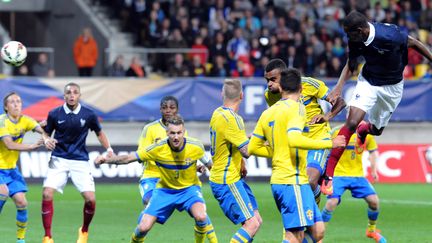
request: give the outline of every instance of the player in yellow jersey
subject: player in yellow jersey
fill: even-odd
[[[1,140],[0,145],[0,214],[8,197],[12,197],[17,209],[16,219],[17,231],[17,243],[24,243],[28,217],[27,212],[27,202],[25,193],[28,189],[23,177],[16,166],[19,156],[19,151],[30,151],[43,145],[43,141],[41,140],[33,144],[22,144],[25,133],[29,131],[35,131],[42,134],[44,140],[48,141],[50,139],[36,121],[28,116],[22,115],[22,102],[20,97],[16,92],[12,92],[3,97],[3,103],[5,114],[0,115],[0,136]]]
[[[280,73],[280,87],[281,99],[262,113],[256,126],[249,144],[249,153],[255,155],[256,150],[266,146],[266,142],[273,149],[271,184],[273,195],[277,206],[282,215],[282,219],[285,231],[285,237],[283,242],[303,242],[305,227],[311,232],[315,241],[321,240],[324,235],[324,226],[318,206],[315,202],[306,171],[306,165],[307,149],[321,149],[344,146],[344,137],[338,137],[332,140],[313,139],[302,135],[304,129],[307,121],[305,108],[301,100],[301,77],[299,71],[295,69],[283,69]]]
[[[330,112],[324,114],[323,110],[319,103],[319,100],[330,101],[326,98],[330,90],[323,81],[309,77],[302,77],[302,92],[301,90],[303,104],[305,105],[306,113],[307,126],[304,131],[304,135],[310,138],[316,139],[329,140],[331,137],[330,133],[331,129],[328,121],[338,114],[345,106],[344,100],[340,97],[332,104],[332,108]],[[315,198],[318,204],[320,199],[320,193],[319,180],[325,171],[329,150],[323,149],[317,150],[309,150],[307,157],[307,172],[310,184],[314,193]],[[265,69],[265,77],[268,87],[265,92],[266,103],[271,106],[281,99],[280,87],[280,71],[286,67],[285,63],[280,59],[272,59],[267,65]]]
[[[96,164],[108,163],[109,164],[125,164],[137,161],[154,161],[160,172],[160,178],[154,191],[151,199],[147,206],[141,214],[139,218],[139,223],[132,236],[131,242],[144,242],[145,237],[156,221],[162,224],[168,219],[175,209],[180,211],[187,210],[191,216],[195,219],[195,242],[204,242],[207,237],[211,243],[217,243],[217,238],[214,229],[206,212],[205,202],[202,196],[201,189],[201,183],[197,175],[197,160],[203,161],[208,168],[211,168],[212,162],[205,159],[205,151],[202,143],[198,140],[184,136],[185,129],[183,119],[178,116],[174,116],[167,120],[167,138],[151,145],[144,149],[140,149],[133,153],[127,155],[108,157],[98,156],[95,161]]]
[[[323,220],[325,222],[329,222],[335,209],[341,201],[341,198],[345,190],[349,190],[354,198],[364,199],[368,205],[368,216],[369,222],[366,232],[366,236],[373,239],[378,243],[385,243],[386,239],[382,236],[376,228],[376,225],[379,213],[379,199],[373,187],[364,176],[362,161],[363,153],[358,154],[355,150],[355,146],[359,146],[357,142],[357,135],[353,134],[335,169],[333,180],[333,194],[328,197],[325,207],[322,212]],[[378,157],[378,147],[373,135],[367,135],[364,143],[367,151],[369,151],[369,160],[371,163],[371,174],[374,180],[377,181],[378,177],[376,169],[376,161]],[[334,130],[333,135],[337,135],[342,125]]]
[[[177,115],[178,109],[178,101],[175,97],[171,96],[166,96],[161,99],[160,104],[161,119],[156,120],[146,125],[143,129],[140,137],[139,142],[138,150],[143,149],[154,143],[158,142],[167,137],[166,130],[166,121],[173,116]],[[152,193],[156,186],[156,184],[159,180],[160,174],[159,170],[153,161],[143,161],[143,172],[142,176],[140,180],[140,191],[144,207],[147,205],[152,195]]]
[[[213,113],[210,122],[210,130],[211,152],[213,163],[210,176],[210,184],[213,194],[218,201],[221,208],[225,215],[235,224],[242,224],[242,226],[233,236],[230,242],[235,243],[240,243],[251,242],[259,229],[262,222],[255,197],[250,188],[242,178],[243,176],[242,166],[244,161],[242,157],[246,158],[250,157],[247,151],[249,140],[246,134],[242,117],[237,114],[240,105],[243,98],[242,85],[240,80],[234,79],[225,79],[222,90],[223,106],[217,108]]]

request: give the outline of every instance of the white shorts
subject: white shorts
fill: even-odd
[[[354,91],[351,100],[348,105],[351,106],[356,107],[366,112],[369,116],[369,120],[375,127],[379,129],[387,126],[392,114],[400,102],[402,98],[404,81],[403,80],[397,84],[380,86],[374,86],[367,82],[365,78],[360,73],[358,77],[358,81]]]
[[[71,160],[52,156],[50,160],[46,177],[43,184],[43,187],[48,187],[53,188],[59,192],[63,194],[63,189],[67,182],[69,174],[73,183],[80,193],[88,191],[95,192],[95,186],[93,177],[91,173],[91,169],[89,161],[75,160]]]

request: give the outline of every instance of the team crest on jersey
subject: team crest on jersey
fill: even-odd
[[[190,165],[192,163],[192,159],[190,158],[186,158],[185,161],[186,165]]]
[[[86,120],[81,118],[80,121],[81,127],[85,127],[84,126],[86,122]]]
[[[306,214],[308,219],[311,220],[313,220],[313,215],[314,217],[313,211],[309,209],[310,210],[307,210]]]
[[[357,100],[360,98],[360,94],[356,94],[355,97],[356,101]]]
[[[253,208],[251,203],[249,201],[248,205],[249,209],[253,211]]]

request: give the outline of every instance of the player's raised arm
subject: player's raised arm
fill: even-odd
[[[421,42],[414,38],[410,36],[408,36],[408,47],[410,47],[414,49],[425,57],[431,62],[432,62],[432,52]]]

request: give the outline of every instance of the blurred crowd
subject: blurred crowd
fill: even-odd
[[[152,72],[159,72],[168,76],[191,76],[240,77],[262,76],[266,63],[273,58],[281,58],[291,67],[299,68],[306,76],[325,77],[338,77],[346,61],[346,43],[341,23],[346,14],[355,9],[367,15],[371,21],[391,23],[399,25],[402,30],[419,39],[432,48],[432,0],[386,0],[382,1],[328,0],[214,0],[205,1],[199,0],[186,1],[182,0],[98,0],[102,4],[111,6],[113,16],[121,19],[124,30],[135,33],[136,45],[145,47],[170,48],[192,48],[189,54],[155,54],[149,56],[148,63],[152,68]],[[405,72],[406,78],[419,78],[430,72],[430,67],[419,53],[409,50],[409,64]],[[108,75],[126,75],[121,55],[110,68]]]

